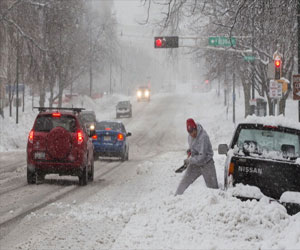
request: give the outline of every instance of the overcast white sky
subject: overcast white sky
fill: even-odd
[[[130,40],[133,42],[143,42],[148,44],[151,40],[151,47],[153,42],[153,38],[156,34],[152,31],[154,27],[150,24],[141,25],[146,21],[147,15],[147,8],[142,4],[140,0],[114,0],[114,4],[117,20],[119,24],[120,32],[122,31],[123,39]],[[154,11],[154,7],[151,10],[150,18],[154,18],[154,12],[156,17],[157,15],[158,11]]]
[[[114,0],[114,5],[116,10],[116,14],[119,22],[123,24],[124,25],[131,25],[138,26],[137,22],[140,22],[144,20],[146,16],[144,15],[146,14],[144,6],[142,5],[140,0]]]

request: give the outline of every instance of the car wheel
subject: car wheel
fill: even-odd
[[[87,166],[85,166],[81,173],[79,177],[79,184],[80,186],[84,186],[87,185],[88,181],[88,173]]]
[[[121,161],[125,161],[126,159],[126,153],[122,153],[121,156]]]
[[[93,181],[94,179],[94,161],[92,158],[91,166],[91,170],[88,175],[88,179],[89,181]]]
[[[30,184],[35,184],[36,182],[36,172],[34,171],[35,172],[29,171],[28,167],[27,169],[27,183]]]
[[[129,158],[129,152],[127,152],[126,159],[128,162]]]
[[[36,184],[39,184],[45,180],[45,174],[43,173],[36,172]]]

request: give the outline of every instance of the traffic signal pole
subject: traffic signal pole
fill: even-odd
[[[297,34],[298,32],[298,74],[300,74],[300,0],[298,0],[297,7],[297,18],[298,30]],[[298,120],[300,123],[300,100],[298,100]]]
[[[254,101],[255,97],[255,63],[254,65],[255,61],[254,59],[252,62],[252,72],[251,76],[252,80],[252,86],[251,84],[252,90],[252,98]],[[252,17],[252,40],[251,38],[252,56],[254,53],[254,24],[255,26],[254,21],[254,17]]]

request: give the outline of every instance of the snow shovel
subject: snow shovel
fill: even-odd
[[[175,173],[182,173],[187,167],[187,165],[184,165],[179,168],[175,170]]]
[[[179,168],[175,170],[175,173],[181,173],[187,168],[188,164],[185,164]],[[191,150],[189,149],[187,150],[188,158],[191,156]]]

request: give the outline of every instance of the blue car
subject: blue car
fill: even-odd
[[[95,128],[96,132],[92,139],[94,147],[94,159],[101,157],[119,157],[122,161],[129,160],[129,145],[127,139],[128,136],[132,136],[130,132],[126,133],[125,127],[123,123],[118,121],[102,121],[100,122],[96,122]]]

